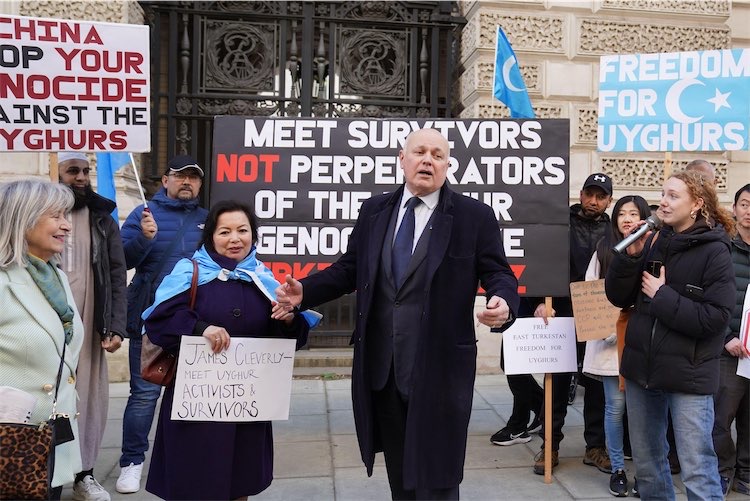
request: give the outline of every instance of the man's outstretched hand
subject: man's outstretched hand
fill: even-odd
[[[275,291],[277,298],[277,303],[273,306],[271,315],[273,319],[281,320],[303,302],[303,287],[301,283],[290,275],[287,275],[285,281]]]

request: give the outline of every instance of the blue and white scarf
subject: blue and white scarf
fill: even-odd
[[[254,282],[261,292],[271,301],[276,302],[275,290],[280,285],[270,270],[260,261],[256,257],[256,249],[254,245],[248,256],[238,263],[234,271],[223,268],[211,258],[203,245],[191,257],[198,263],[198,287],[216,279],[223,281],[232,280],[241,280],[249,282]],[[193,272],[193,265],[190,259],[182,258],[175,266],[171,273],[165,277],[156,292],[155,302],[142,313],[142,319],[146,320],[156,307],[163,302],[190,288]],[[320,322],[322,318],[321,314],[312,310],[306,310],[300,313],[311,329],[316,327]]]

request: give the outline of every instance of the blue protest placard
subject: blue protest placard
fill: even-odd
[[[732,49],[669,53],[602,56],[600,63],[598,149],[605,152],[674,151],[713,151],[744,150],[749,148],[748,133],[750,129],[750,49]]]

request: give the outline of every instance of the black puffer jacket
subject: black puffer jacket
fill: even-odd
[[[729,237],[721,227],[710,229],[702,219],[683,233],[676,233],[669,227],[663,228],[649,250],[639,257],[615,256],[606,275],[606,294],[611,302],[619,307],[635,306],[628,323],[620,371],[623,376],[645,388],[692,394],[713,394],[718,387],[719,371],[719,357],[723,348],[725,331],[735,302],[736,288],[729,246]],[[666,283],[651,300],[641,292],[641,274],[649,260],[663,261],[666,272]]]

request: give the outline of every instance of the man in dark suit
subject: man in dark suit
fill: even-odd
[[[375,453],[383,450],[393,499],[458,499],[462,477],[475,374],[477,353],[473,314],[478,283],[486,290],[487,306],[476,315],[479,322],[491,327],[507,329],[516,317],[518,305],[517,281],[507,263],[502,246],[500,230],[491,208],[453,191],[445,184],[450,154],[448,142],[436,129],[423,129],[410,133],[399,156],[406,184],[393,193],[375,196],[364,202],[344,255],[330,267],[299,281],[289,276],[276,292],[281,305],[309,308],[357,290],[357,319],[352,341],[354,352],[352,379],[353,412],[362,459],[371,476]]]

